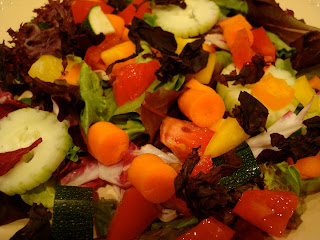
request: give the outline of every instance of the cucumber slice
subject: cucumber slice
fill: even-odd
[[[87,17],[84,22],[84,26],[90,29],[93,33],[97,35],[101,33],[103,33],[105,35],[110,34],[115,32],[115,30],[113,26],[99,5],[94,5],[90,10]]]
[[[210,0],[184,0],[187,6],[184,10],[178,6],[174,5],[165,5],[167,6],[160,5],[156,5],[152,6],[152,14],[156,15],[156,19],[155,23],[159,26],[164,30],[172,33],[180,37],[185,38],[194,37],[207,32],[209,30],[216,24],[219,18],[220,14],[220,10],[218,6],[214,1]]]
[[[0,152],[7,152],[30,146],[33,142],[42,137],[42,142],[30,152],[24,156],[24,158],[5,174],[0,177],[0,190],[8,195],[22,194],[29,190],[34,188],[48,180],[64,159],[68,150],[71,146],[72,140],[68,132],[68,128],[65,123],[59,122],[56,116],[52,113],[31,108],[23,108],[10,113],[7,117],[1,119],[0,124]]]

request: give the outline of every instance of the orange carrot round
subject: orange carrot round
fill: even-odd
[[[156,155],[147,153],[138,156],[133,160],[128,170],[129,179],[134,187],[149,201],[153,203],[159,203],[164,202],[171,198],[175,192],[174,181],[175,177],[177,176],[177,172],[173,168],[167,164],[159,157]]]
[[[215,92],[199,91],[201,90],[193,89],[191,88],[185,92],[179,97],[178,101],[178,105],[181,112],[197,125],[201,127],[209,127],[218,121],[223,117],[225,110],[225,106],[223,101],[221,97]]]
[[[306,157],[298,160],[294,165],[298,170],[300,173],[302,179],[305,179],[312,178],[320,176],[320,150],[316,156]]]
[[[121,153],[129,148],[129,138],[126,132],[117,126],[109,122],[98,122],[89,127],[87,139],[87,144],[89,153],[100,162],[105,165],[110,165],[118,163],[121,159]]]

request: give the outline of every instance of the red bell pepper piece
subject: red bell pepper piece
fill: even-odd
[[[273,44],[266,33],[264,28],[262,27],[261,27],[251,31],[253,35],[254,39],[252,47],[254,51],[259,52],[261,55],[266,56],[270,56],[273,62],[274,60],[275,62],[275,56],[276,50]]]
[[[272,235],[277,237],[281,237],[287,225],[289,220],[293,213],[299,202],[299,197],[295,193],[282,191],[270,190],[249,190],[244,192],[233,210],[233,212],[252,224],[264,231]]]
[[[82,23],[86,18],[91,8],[96,5],[100,5],[100,6],[102,10],[105,14],[109,14],[113,12],[114,10],[114,8],[113,7],[108,5],[104,2],[99,0],[73,0],[71,4],[73,19],[75,23]]]
[[[232,238],[235,233],[233,230],[226,225],[211,216],[203,220],[197,225],[176,239],[177,240],[215,240],[213,239],[222,240],[228,240],[232,239]]]
[[[150,12],[150,8],[149,1],[143,0],[134,0],[131,4],[127,6],[124,10],[117,14],[120,16],[125,20],[125,24],[130,24],[134,16],[135,17],[142,19],[144,14],[148,12]]]
[[[96,46],[92,46],[87,49],[86,54],[84,58],[85,62],[94,70],[106,70],[107,67],[105,65],[101,57],[101,53],[106,50],[122,42],[122,41],[119,36],[117,36],[114,34],[109,34],[105,36],[105,40],[103,42]]]
[[[114,70],[116,77],[115,81],[113,85],[113,91],[116,103],[121,106],[129,101],[133,101],[143,93],[156,78],[155,73],[160,66],[159,62],[157,60],[153,60],[145,63],[138,63],[126,65],[120,68],[121,69]]]
[[[255,53],[251,46],[248,34],[245,28],[237,32],[234,42],[231,48],[232,58],[236,66],[240,69],[242,68],[245,63],[251,62],[251,58],[255,55]]]
[[[115,212],[111,222],[108,229],[107,236],[106,240],[125,240],[134,239],[140,235],[158,216],[158,211],[155,204],[148,201],[134,188],[129,188],[131,189],[126,190],[120,203]]]

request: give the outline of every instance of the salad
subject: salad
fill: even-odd
[[[0,195],[1,207],[0,228],[9,227],[22,220],[25,224],[14,231],[10,239],[249,239],[266,239],[284,237],[301,226],[306,209],[305,198],[320,192],[320,147],[319,134],[320,112],[320,29],[295,18],[292,10],[283,11],[274,0],[132,0],[50,0],[42,7],[34,10],[35,16],[30,22],[22,23],[18,31],[8,30],[11,45],[0,44]]]

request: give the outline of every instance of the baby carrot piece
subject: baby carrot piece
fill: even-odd
[[[201,127],[209,127],[218,121],[223,117],[225,111],[225,107],[224,103],[222,99],[213,89],[209,91],[203,91],[199,89],[190,88],[179,97],[178,101],[178,105],[181,112],[197,125]]]
[[[311,87],[317,90],[320,90],[320,79],[316,74],[313,78],[308,81]]]
[[[320,176],[320,150],[316,156],[306,157],[298,160],[294,165],[298,170],[300,173],[302,179],[305,179],[312,178]]]
[[[119,16],[114,14],[106,14],[107,17],[111,23],[115,30],[115,35],[120,37],[121,39],[124,30],[125,28],[125,22],[122,17]]]
[[[134,187],[149,201],[153,203],[159,203],[164,202],[171,198],[175,194],[174,180],[177,175],[177,173],[172,167],[167,164],[159,157],[156,155],[147,153],[138,156],[133,160],[128,170],[128,175],[129,179]]]
[[[129,138],[126,132],[117,126],[109,122],[98,122],[89,127],[87,139],[88,150],[90,154],[100,162],[105,165],[110,165],[118,163],[121,159],[121,153],[129,148]]]

